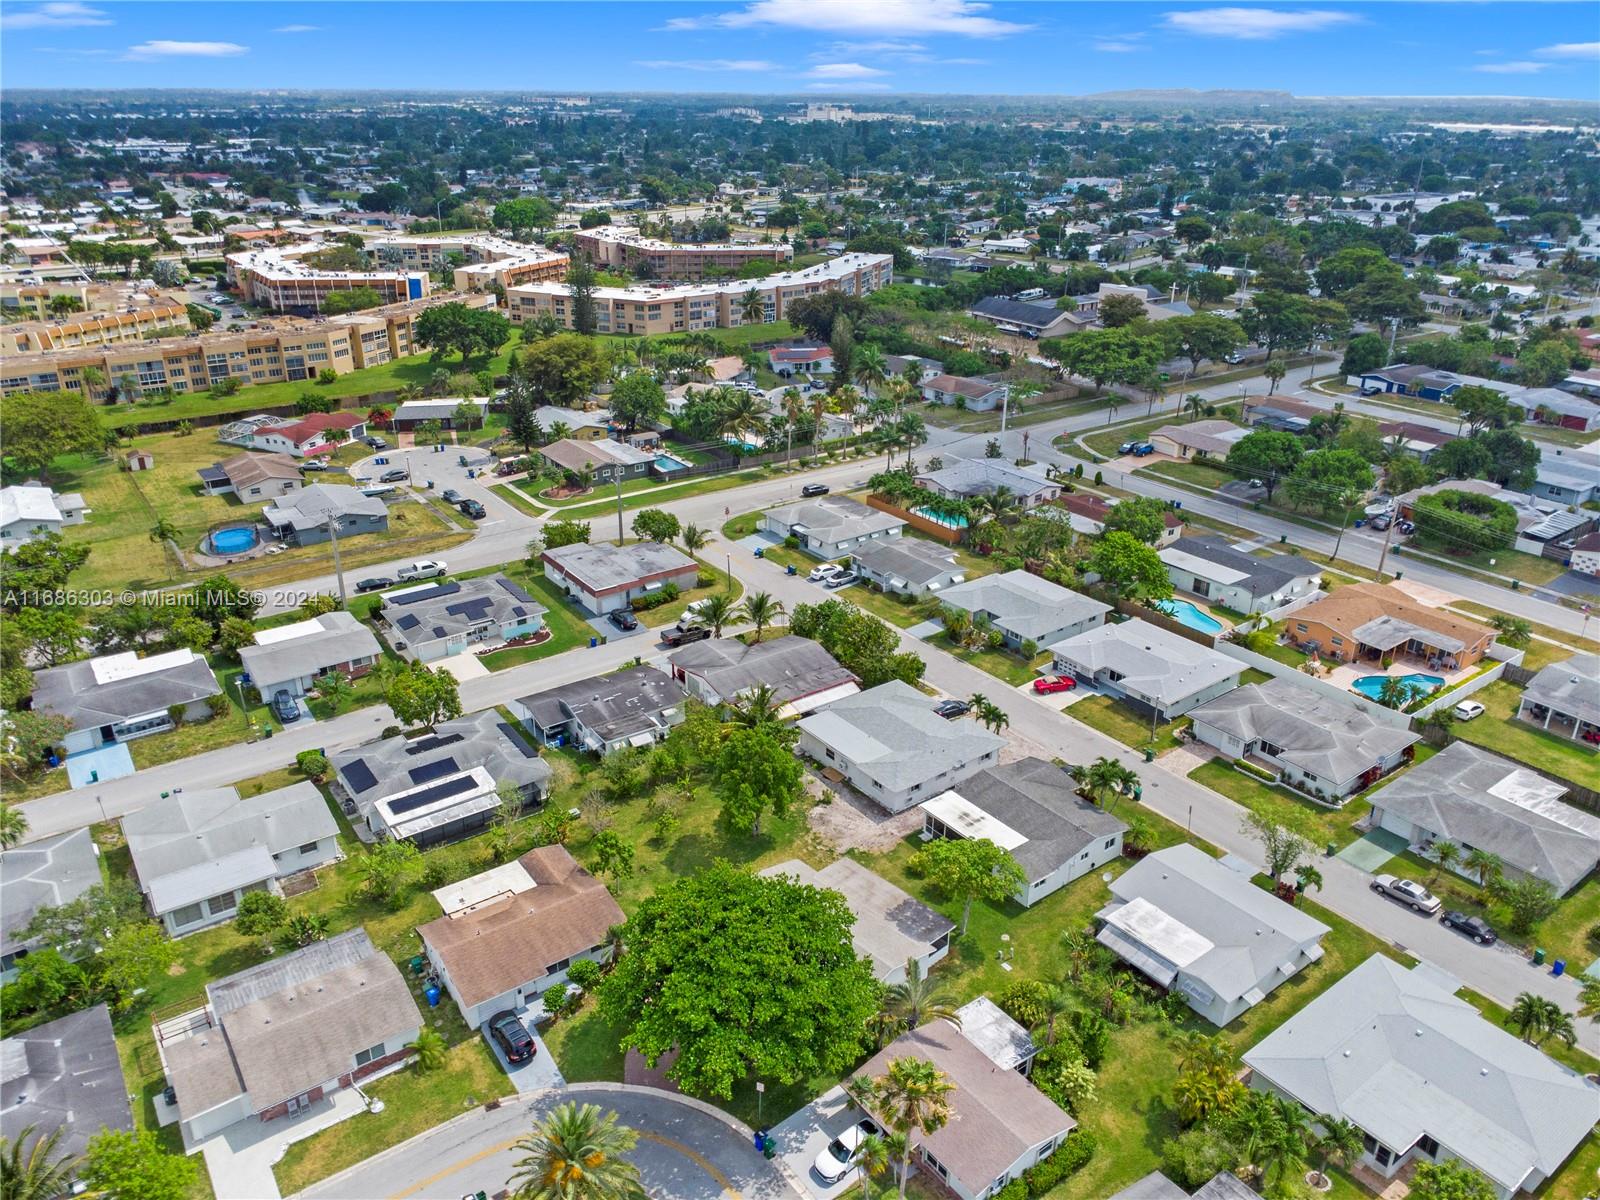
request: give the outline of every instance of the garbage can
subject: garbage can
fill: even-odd
[[[1326,855],[1331,857],[1337,854],[1337,844],[1334,842],[1328,842],[1326,845]]]
[[[1558,977],[1564,974],[1566,966],[1565,960],[1557,959],[1552,964],[1552,975]]]
[[[409,961],[409,967],[413,975],[419,976],[422,974],[426,960],[423,955],[418,954],[412,957]]]
[[[598,644],[598,638],[592,635],[589,639],[589,648],[596,648]]]
[[[1147,764],[1153,762],[1154,756],[1154,750],[1150,747],[1145,747],[1143,751],[1144,756],[1144,760]]]
[[[1546,951],[1542,948],[1535,948],[1532,962],[1536,965],[1541,965],[1545,962],[1546,956]]]

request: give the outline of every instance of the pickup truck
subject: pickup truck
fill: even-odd
[[[661,643],[669,647],[675,647],[711,638],[711,630],[705,626],[691,626],[687,628],[681,628],[674,626],[662,632],[660,639]]]

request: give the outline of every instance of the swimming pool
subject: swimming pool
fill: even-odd
[[[966,528],[969,523],[967,517],[962,515],[951,516],[939,513],[937,510],[927,507],[912,509],[915,514],[926,519],[950,528]]]
[[[205,540],[206,544],[203,548],[209,553],[224,556],[243,553],[256,547],[259,542],[259,533],[254,525],[242,525],[213,531]]]
[[[655,468],[663,472],[670,472],[686,468],[689,464],[683,460],[665,453],[658,453],[654,462]]]
[[[1396,677],[1407,685],[1407,703],[1438,690],[1445,683],[1442,677],[1419,673]],[[1355,690],[1370,699],[1378,700],[1384,685],[1390,676],[1380,674],[1360,677],[1351,685]]]
[[[1224,627],[1220,622],[1190,602],[1183,600],[1169,600],[1158,603],[1155,607],[1159,611],[1188,627],[1204,633],[1215,634],[1220,633]]]

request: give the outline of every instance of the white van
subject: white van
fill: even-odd
[[[447,567],[444,562],[437,560],[419,560],[403,566],[397,573],[398,579],[402,581],[415,581],[441,577],[447,574]]]

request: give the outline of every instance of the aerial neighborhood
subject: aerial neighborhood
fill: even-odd
[[[429,6],[367,5],[349,81],[288,50],[321,45],[356,6],[235,5],[227,41],[172,41],[168,8],[22,1],[5,9],[0,285],[0,1187],[6,1200],[253,1200],[433,1196],[507,1200],[1243,1200],[1593,1200],[1600,1192],[1600,317],[1600,198],[1592,30],[1535,4],[1553,32],[1525,36],[1504,3],[1426,5],[1444,25],[1500,17],[1497,48],[1454,57],[1550,95],[1477,98],[1410,52],[1388,98],[1308,97],[1222,76],[1203,52],[1149,85],[1067,97],[1059,82],[912,86],[1033,38],[1054,47],[1064,5],[690,4],[637,31],[619,6],[496,5],[499,33],[573,58],[502,92],[487,44],[480,90],[367,81],[404,17],[451,62],[460,36]],[[1078,56],[1139,67],[1180,36],[1240,46],[1267,79],[1357,35],[1415,47],[1408,6],[1185,9],[1151,17],[1089,1]],[[697,37],[731,57],[685,59]]]

